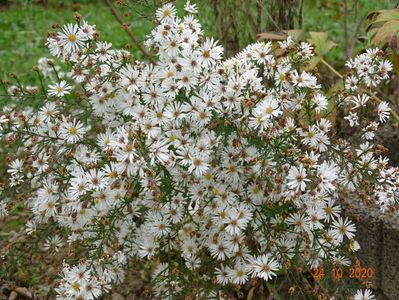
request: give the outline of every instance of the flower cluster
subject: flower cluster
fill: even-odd
[[[45,250],[58,251],[63,243],[85,246],[84,260],[72,267],[65,263],[57,299],[94,299],[109,289],[110,284],[123,281],[123,269],[131,258],[156,260],[158,265],[153,275],[155,293],[161,298],[191,296],[198,298],[216,297],[218,291],[232,284],[243,285],[251,278],[268,281],[296,264],[314,268],[326,261],[336,264],[350,265],[345,249],[357,250],[359,246],[354,238],[355,224],[341,215],[340,196],[361,190],[375,190],[383,207],[395,205],[398,199],[398,168],[388,168],[388,162],[371,142],[378,125],[388,119],[389,107],[385,102],[378,103],[376,120],[360,128],[358,115],[370,106],[373,95],[369,90],[388,78],[387,72],[393,67],[374,49],[347,63],[352,70],[345,81],[345,93],[337,93],[332,100],[326,97],[316,76],[303,68],[313,55],[313,46],[304,42],[298,44],[290,38],[279,43],[258,42],[249,46],[233,58],[223,59],[223,49],[214,39],[205,37],[200,23],[191,13],[180,19],[174,6],[167,3],[155,13],[159,24],[145,41],[158,57],[156,65],[132,60],[130,52],[114,49],[110,43],[99,41],[95,28],[85,22],[67,25],[49,37],[47,44],[51,54],[65,61],[72,71],[61,75],[53,60],[42,59],[38,64],[43,76],[51,81],[43,95],[44,104],[39,108],[18,109],[12,106],[5,108],[0,119],[2,138],[19,147],[9,162],[10,187],[29,191],[27,203],[35,217],[27,223],[29,234],[45,225],[62,228],[66,235],[48,239],[44,245]],[[347,109],[350,125],[359,127],[360,141],[346,141],[335,134],[329,103],[334,100]],[[9,95],[28,95],[29,91],[13,87]],[[195,5],[186,4],[188,12],[196,12]]]
[[[82,260],[77,265],[72,267],[65,263],[63,265],[63,273],[61,274],[62,278],[58,288],[56,290],[59,299],[81,299],[90,300],[98,298],[103,292],[109,291],[111,287],[111,283],[120,282],[123,277],[119,265],[124,264],[126,257],[120,252],[116,252],[113,257],[114,263],[113,265],[105,264],[105,266],[100,264],[101,261],[96,262],[90,266],[86,262]]]

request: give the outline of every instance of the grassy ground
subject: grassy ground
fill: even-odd
[[[79,4],[73,4],[72,1],[49,1],[48,7],[29,3],[20,5],[11,5],[10,9],[0,12],[0,77],[5,78],[9,72],[15,72],[21,76],[24,82],[36,82],[36,75],[30,70],[41,56],[49,56],[48,52],[45,46],[46,36],[52,25],[57,24],[62,25],[66,23],[74,22],[74,11],[77,10],[89,23],[98,25],[96,26],[102,38],[113,43],[116,48],[124,47],[130,40],[102,2],[94,0],[79,1]],[[133,32],[142,40],[147,32],[149,32],[151,24],[149,21],[141,17],[130,18],[130,17],[126,20],[131,23]]]
[[[39,58],[48,55],[47,50],[44,45],[47,33],[54,24],[63,24],[74,21],[73,12],[77,11],[92,24],[96,24],[102,38],[113,43],[114,47],[120,48],[131,42],[129,39],[101,0],[82,0],[78,1],[68,0],[61,1],[49,0],[47,6],[32,4],[32,1],[11,1],[11,6],[8,10],[0,11],[0,77],[5,78],[11,72],[15,72],[27,83],[37,83],[36,75],[31,70]],[[309,31],[328,31],[331,38],[338,46],[331,53],[329,59],[337,66],[343,65],[344,56],[342,0],[305,0],[304,15],[304,30]],[[141,41],[153,27],[150,20],[153,7],[146,7],[143,0],[124,1],[130,3],[130,7],[123,9],[131,15],[125,18],[126,22],[130,23],[133,32]],[[216,36],[217,31],[214,25],[214,19],[211,9],[205,0],[196,0],[201,8],[200,18],[208,35]],[[368,11],[394,7],[396,0],[365,0],[361,2],[359,16],[364,17]],[[364,34],[365,21],[361,26],[360,35]],[[365,45],[357,42],[357,50]],[[250,40],[246,33],[242,32],[246,40]],[[185,1],[177,1],[179,7]],[[140,53],[134,53],[139,57]]]

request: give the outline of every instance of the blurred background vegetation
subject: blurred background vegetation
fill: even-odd
[[[278,31],[288,29],[302,29],[306,32],[313,31],[329,32],[329,39],[337,45],[328,52],[327,59],[331,65],[339,69],[343,66],[347,56],[351,56],[367,46],[365,35],[365,17],[368,12],[381,9],[395,8],[396,0],[191,0],[199,5],[200,11],[199,17],[207,34],[221,40],[225,46],[229,55],[241,49],[247,44],[256,40],[256,34],[267,31]],[[16,72],[24,84],[37,84],[36,74],[30,70],[41,56],[49,56],[44,45],[47,33],[54,25],[74,22],[74,12],[78,12],[90,23],[96,25],[102,39],[109,41],[117,48],[126,47],[131,41],[102,0],[0,0],[3,4],[0,14],[0,79],[7,79],[9,72]],[[155,7],[161,4],[161,0],[124,0],[122,5],[116,5],[119,11],[135,36],[142,42],[154,26],[151,21]],[[181,11],[185,0],[176,0],[177,5]],[[142,58],[136,48],[132,46],[131,50],[138,58]],[[8,7],[3,6],[8,1]]]

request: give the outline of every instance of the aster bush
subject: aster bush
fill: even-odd
[[[3,86],[12,103],[3,108],[0,115],[1,137],[9,152],[8,172],[9,178],[2,192],[4,200],[0,204],[0,215],[5,215],[19,194],[32,213],[32,218],[26,221],[26,235],[42,237],[40,251],[55,253],[65,246],[78,249],[73,257],[65,258],[57,290],[57,299],[94,299],[109,291],[112,285],[123,282],[125,269],[131,259],[154,262],[152,281],[154,295],[163,299],[220,299],[235,286],[245,286],[249,281],[266,283],[278,276],[288,276],[293,269],[310,270],[326,263],[349,266],[351,253],[359,249],[355,236],[356,226],[341,213],[340,199],[349,195],[354,199],[371,193],[382,210],[394,210],[398,200],[399,170],[388,165],[388,159],[382,156],[382,147],[373,144],[375,130],[390,117],[389,103],[377,99],[373,90],[387,79],[392,66],[378,49],[371,49],[347,63],[348,69],[342,89],[329,93],[318,83],[319,75],[305,69],[314,52],[312,45],[289,38],[281,42],[258,42],[250,45],[232,58],[223,59],[223,48],[212,38],[206,37],[197,18],[195,5],[186,5],[187,15],[181,18],[172,4],[166,4],[156,12],[157,25],[144,43],[157,57],[156,64],[134,60],[129,51],[113,49],[111,44],[100,40],[95,27],[82,20],[66,25],[49,36],[47,45],[53,57],[39,60],[38,73],[42,83],[41,87]],[[345,120],[354,132],[346,139],[336,131],[333,117],[337,108],[346,112]]]

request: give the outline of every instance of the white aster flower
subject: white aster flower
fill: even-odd
[[[361,290],[359,289],[354,296],[354,300],[374,300],[376,299],[373,294],[371,290],[369,289]]]
[[[380,120],[380,123],[384,123],[389,117],[391,109],[388,103],[384,101],[383,101],[379,103],[377,113]]]
[[[299,167],[293,166],[290,169],[287,178],[288,182],[287,183],[288,187],[297,191],[304,191],[306,187],[306,182],[310,182],[310,179],[306,178],[307,176],[306,170],[304,169],[303,164],[300,164]]]
[[[75,24],[68,24],[63,26],[62,31],[58,33],[59,43],[67,53],[72,53],[76,52],[81,48],[82,48],[86,39],[85,35],[81,32],[80,28]]]
[[[65,80],[61,80],[60,82],[52,85],[49,85],[48,95],[52,96],[61,97],[70,93],[71,88],[67,83]]]

